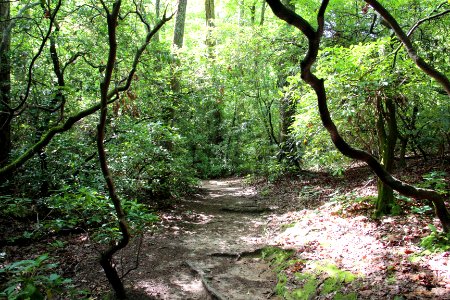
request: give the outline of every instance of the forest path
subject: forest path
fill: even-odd
[[[189,199],[184,200],[178,208],[162,216],[164,228],[161,232],[145,237],[142,242],[139,268],[127,277],[127,285],[134,290],[139,290],[143,298],[154,299],[278,299],[273,292],[276,282],[276,276],[260,257],[260,249],[266,245],[266,237],[264,231],[267,221],[266,208],[261,205],[261,200],[253,189],[245,187],[241,179],[224,179],[222,180],[209,180],[202,183],[202,193]],[[136,245],[132,245],[128,251],[135,252]]]

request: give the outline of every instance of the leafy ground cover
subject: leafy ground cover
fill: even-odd
[[[273,185],[267,193],[278,199],[278,205],[284,207],[285,214],[272,215],[268,227],[274,233],[273,245],[291,252],[287,258],[279,254],[269,259],[278,271],[277,291],[287,299],[306,299],[311,298],[323,299],[450,299],[450,274],[448,237],[440,236],[436,231],[439,225],[427,203],[417,203],[412,200],[399,197],[398,215],[372,219],[376,189],[376,183],[366,169],[358,167],[347,171],[341,179],[332,177],[326,174],[310,174],[296,180],[281,181]],[[433,172],[439,162],[435,161],[435,165],[416,162],[410,167],[413,172],[409,173],[410,178],[405,178],[403,172],[396,175],[414,182]],[[442,183],[448,182],[448,177],[438,181]],[[261,187],[264,191],[268,187]]]

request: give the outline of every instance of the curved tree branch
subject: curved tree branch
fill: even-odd
[[[108,58],[104,77],[100,85],[101,101],[100,116],[99,123],[97,127],[97,145],[101,170],[107,185],[110,198],[114,206],[121,234],[121,238],[118,242],[113,244],[106,250],[101,253],[100,258],[100,263],[105,272],[105,274],[119,299],[126,299],[126,294],[125,289],[121,280],[115,268],[112,263],[112,259],[115,253],[128,245],[130,238],[130,234],[125,212],[122,207],[120,199],[116,192],[115,186],[107,162],[106,153],[104,143],[106,122],[107,118],[108,94],[109,87],[111,83],[112,76],[116,59],[117,49],[116,30],[119,13],[120,11],[121,1],[117,0],[113,5],[111,14],[102,0],[102,3],[107,14],[108,39],[109,49]]]
[[[407,34],[405,33],[396,20],[383,5],[382,5],[376,0],[365,0],[365,2],[372,6],[373,9],[378,12],[394,31],[396,35],[403,44],[404,45],[409,56],[418,67],[444,87],[446,92],[450,97],[450,81],[447,76],[439,71],[429,64],[425,62],[423,58],[418,55],[409,38]]]
[[[437,19],[450,13],[450,9],[449,9],[437,14],[429,16],[418,21],[416,23],[408,32],[407,35],[408,37],[422,24],[427,21],[429,21]]]
[[[320,40],[323,33],[323,23],[326,7],[329,1],[323,0],[322,4],[317,16],[318,22],[318,30],[314,32],[314,35],[310,37],[307,36],[309,45],[308,51],[301,63],[301,78],[314,89],[317,97],[320,116],[323,125],[329,133],[333,143],[340,152],[347,157],[365,162],[371,169],[384,183],[400,193],[406,196],[421,200],[430,200],[434,203],[436,213],[440,220],[445,232],[450,232],[450,216],[444,202],[443,196],[433,190],[414,187],[394,177],[379,163],[375,157],[362,150],[353,148],[341,136],[336,126],[331,118],[327,103],[327,97],[323,79],[320,79],[310,70],[317,58]],[[287,19],[286,15],[292,17],[292,12],[288,14],[288,10],[285,6],[283,10],[278,7],[283,6],[279,0],[266,0],[270,7],[275,7],[278,14],[275,15],[284,20]],[[301,22],[302,18],[297,23]]]
[[[82,119],[96,112],[101,108],[101,104],[99,103],[88,108],[70,117],[62,124],[53,127],[43,134],[39,141],[34,144],[18,157],[10,163],[1,168],[0,169],[0,177],[4,175],[9,174],[19,168],[43,148],[49,144],[56,134],[62,133],[71,129],[73,125]],[[148,33],[143,44],[136,52],[132,67],[127,76],[127,79],[124,85],[115,88],[108,92],[107,98],[109,104],[117,100],[118,93],[128,90],[131,85],[132,79],[137,69],[138,64],[146,46],[148,46],[149,41],[164,24],[172,18],[173,14],[168,17],[163,17],[154,28],[153,30]]]
[[[21,109],[27,101],[30,94],[32,81],[33,77],[33,69],[34,65],[41,54],[46,44],[48,39],[49,39],[53,29],[53,25],[55,24],[56,17],[62,3],[62,0],[59,0],[54,10],[50,13],[49,20],[50,23],[47,31],[41,43],[37,52],[33,57],[28,68],[27,75],[27,84],[25,92],[23,96],[21,96],[20,103],[14,108],[12,108],[13,111],[17,111]]]

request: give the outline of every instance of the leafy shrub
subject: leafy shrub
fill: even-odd
[[[0,196],[0,215],[4,217],[23,218],[30,216],[33,212],[31,207],[32,207],[33,202],[31,198],[14,197],[10,195]]]
[[[437,229],[434,225],[430,224],[427,226],[431,229],[431,234],[423,238],[422,239],[420,245],[426,249],[426,251],[433,252],[442,252],[450,250],[450,234],[443,233],[437,231]]]
[[[63,229],[74,229],[79,227],[85,229],[94,228],[93,239],[99,241],[106,242],[120,234],[113,204],[107,197],[89,188],[81,188],[72,191],[68,188],[59,193],[45,199],[44,204],[50,211],[47,219],[42,222],[41,227],[43,229],[57,232]],[[144,230],[146,226],[151,224],[158,220],[157,216],[148,210],[146,206],[134,200],[123,199],[122,202],[123,207],[127,215],[132,234],[138,233]]]
[[[421,185],[422,187],[431,188],[435,190],[440,194],[444,194],[448,193],[447,184],[445,180],[445,175],[446,177],[447,173],[442,171],[434,171],[423,175],[423,179],[425,180]]]
[[[81,296],[84,292],[76,290],[71,283],[71,279],[64,278],[55,272],[56,264],[48,262],[48,254],[44,254],[34,259],[17,261],[0,268],[0,278],[6,283],[1,286],[0,293],[0,298],[4,297],[10,300],[23,299],[55,299],[55,296],[59,296],[63,295],[72,299],[77,295]]]
[[[159,122],[152,122],[145,124],[134,124],[122,119],[120,131],[115,140],[109,146],[110,154],[110,166],[114,174],[118,189],[128,195],[141,195],[146,192],[150,197],[161,199],[177,197],[191,190],[197,183],[188,151],[183,148],[185,141],[176,129]]]

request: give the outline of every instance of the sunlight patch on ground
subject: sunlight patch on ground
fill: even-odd
[[[243,196],[255,196],[257,193],[255,187],[243,187],[241,179],[231,179],[229,180],[207,180],[203,181],[201,186],[206,189],[212,190],[213,192],[208,193],[209,197],[216,198],[226,196],[234,196],[238,197]]]
[[[202,282],[200,279],[194,279],[190,276],[185,275],[187,274],[180,273],[172,280],[171,281],[175,284],[179,286],[183,291],[185,291],[193,293],[200,293],[204,290]]]
[[[428,235],[429,231],[423,224],[418,216],[410,215],[406,217],[394,216],[386,217],[379,220],[373,220],[364,215],[346,213],[344,217],[339,213],[343,210],[336,204],[328,204],[313,210],[306,210],[291,212],[281,215],[272,215],[268,227],[275,228],[283,223],[283,228],[272,240],[273,245],[295,250],[295,257],[304,261],[304,270],[313,269],[313,263],[330,263],[343,270],[347,270],[356,275],[362,280],[364,287],[358,291],[362,297],[403,294],[413,298],[449,299],[440,297],[448,294],[450,287],[450,252],[425,254],[419,244],[421,238]],[[383,288],[377,291],[366,287],[376,285]]]
[[[297,248],[299,252],[306,252],[301,256],[306,259],[327,259],[333,261],[344,268],[352,269],[353,271],[363,275],[369,275],[374,266],[379,264],[385,254],[382,243],[370,234],[376,229],[372,223],[364,223],[363,227],[359,226],[358,230],[355,230],[355,222],[364,222],[364,217],[351,218],[345,219],[323,213],[312,213],[312,216],[306,215],[292,226],[288,228],[275,239],[275,243]],[[357,261],[353,260],[356,257],[361,259]],[[373,253],[369,257],[368,253]]]
[[[195,216],[195,221],[191,222],[194,224],[206,224],[210,222],[214,219],[214,216],[212,215],[208,215],[201,213],[196,213]]]
[[[170,289],[167,284],[163,283],[164,282],[148,281],[141,281],[136,284],[136,288],[144,290],[144,291],[150,295],[155,296],[162,296],[169,293]]]

